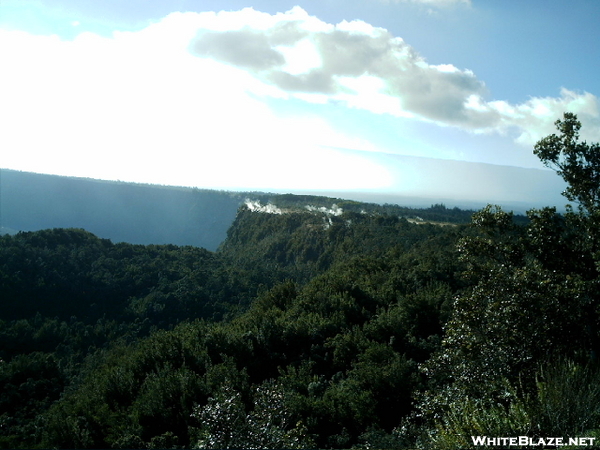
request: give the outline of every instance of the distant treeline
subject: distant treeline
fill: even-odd
[[[448,208],[443,204],[435,204],[428,208],[415,208],[402,206],[388,203],[384,204],[368,203],[344,199],[335,199],[321,196],[311,195],[279,194],[281,195],[262,196],[262,198],[269,201],[275,205],[282,208],[296,208],[303,205],[311,205],[317,207],[330,208],[334,204],[346,211],[360,213],[395,215],[395,216],[413,219],[421,219],[425,221],[431,221],[453,223],[469,223],[472,215],[475,211],[471,210],[463,210],[456,207],[452,208]]]

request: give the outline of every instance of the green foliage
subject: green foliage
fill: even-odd
[[[253,280],[238,274],[235,268],[225,266],[220,257],[203,249],[191,247],[116,244],[100,239],[82,230],[54,229],[20,234],[0,237],[0,286],[5,301],[0,305],[0,318],[7,319],[27,318],[39,311],[44,316],[57,316],[65,320],[75,315],[90,323],[107,316],[117,320],[148,319],[156,325],[164,327],[184,319],[199,317],[220,317],[235,305],[247,303],[257,285]]]
[[[597,367],[579,365],[570,360],[561,359],[553,364],[542,367],[538,373],[537,380],[537,395],[531,403],[530,409],[540,433],[544,433],[548,436],[582,436],[586,435],[600,424],[600,374]]]
[[[125,439],[150,443],[168,433],[174,433],[178,445],[189,445],[189,428],[192,424],[189,414],[195,402],[200,398],[206,398],[208,378],[200,375],[208,373],[209,362],[206,351],[198,341],[198,334],[205,328],[201,323],[196,326],[183,325],[170,332],[158,332],[145,339],[126,347],[117,347],[84,372],[85,377],[75,391],[71,391],[51,407],[45,415],[43,442],[45,446],[74,447],[99,447],[110,448]]]
[[[473,216],[475,234],[466,236],[458,243],[461,257],[467,268],[466,279],[473,283],[456,296],[441,347],[422,368],[429,377],[429,389],[419,395],[418,416],[429,425],[427,445],[433,448],[470,448],[468,437],[472,435],[504,436],[579,436],[597,429],[600,424],[597,408],[597,356],[600,349],[600,299],[599,295],[598,196],[600,189],[598,145],[578,142],[580,125],[575,115],[566,113],[563,120],[555,122],[560,133],[543,139],[535,146],[535,152],[544,163],[556,169],[569,185],[565,193],[568,199],[579,203],[579,211],[560,215],[552,207],[528,212],[529,223],[517,226],[507,213],[496,207],[488,207]]]
[[[561,242],[555,235],[562,233],[562,221],[556,220],[552,211],[533,213],[531,223],[524,229],[511,224],[510,216],[497,209],[488,208],[474,216],[475,225],[483,231],[480,235],[463,239],[459,247],[468,269],[466,275],[477,283],[456,297],[441,349],[422,367],[436,387],[424,395],[420,406],[422,413],[429,417],[437,417],[460,398],[485,399],[483,403],[499,401],[504,394],[504,379],[514,384],[520,376],[526,386],[532,386],[536,368],[540,362],[561,355],[578,358],[593,349],[594,329],[585,323],[596,323],[598,317],[591,319],[588,314],[591,299],[590,284],[573,271],[581,261],[570,264],[563,259],[570,254],[562,251],[563,260],[560,264],[569,271],[561,273],[557,270],[559,263],[551,252],[545,252],[539,246],[541,242],[552,248]]]
[[[282,386],[269,379],[253,390],[253,409],[247,413],[240,394],[228,384],[224,385],[215,397],[211,397],[205,406],[196,408],[192,414],[201,424],[200,437],[195,448],[286,448],[295,449],[310,448],[314,447],[313,441],[307,434],[306,427],[300,422],[294,423],[294,418],[286,404],[286,393]]]
[[[261,282],[268,284],[287,278],[304,283],[338,263],[342,262],[353,256],[372,256],[384,254],[392,248],[406,251],[436,235],[443,235],[446,231],[442,227],[429,224],[413,224],[401,217],[387,213],[383,214],[370,214],[350,211],[337,215],[316,212],[297,210],[284,214],[255,213],[242,206],[234,223],[228,232],[228,237],[218,250],[230,263],[250,271],[260,268],[262,275]]]
[[[66,378],[53,355],[35,352],[34,353],[18,355],[8,362],[0,361],[0,414],[0,425],[2,432],[0,439],[0,448],[30,448],[39,437],[40,425],[37,415],[40,410],[44,410],[59,398],[65,386]]]
[[[451,404],[447,414],[438,421],[424,442],[424,448],[441,449],[456,449],[475,448],[470,436],[537,436],[576,437],[593,435],[600,421],[600,375],[597,367],[581,366],[570,360],[560,359],[539,368],[536,374],[536,386],[530,393],[504,380],[505,395],[501,402],[493,402],[466,396]]]
[[[581,125],[575,114],[566,112],[563,119],[555,122],[559,135],[553,134],[542,139],[535,145],[534,152],[544,164],[554,169],[569,184],[564,194],[569,200],[578,202],[580,206],[590,213],[594,212],[598,209],[600,197],[600,144],[596,143],[589,144],[579,141],[579,132]]]
[[[447,413],[436,425],[431,431],[423,445],[426,449],[455,450],[477,448],[472,441],[471,436],[483,436],[500,437],[523,436],[531,435],[533,431],[532,420],[522,401],[516,399],[507,406],[501,403],[492,403],[469,397],[464,397],[455,403],[452,403]]]
[[[281,197],[276,205],[290,210],[283,214],[266,214],[241,208],[224,244],[216,254],[193,246],[113,244],[81,230],[49,230],[0,238],[0,287],[8,300],[0,306],[1,445],[53,448],[403,448],[419,445],[451,449],[462,444],[452,438],[456,432],[554,430],[559,422],[584,431],[600,428],[591,402],[579,411],[565,396],[578,391],[596,401],[594,371],[583,367],[598,347],[597,252],[592,215],[572,212],[562,216],[550,208],[530,212],[528,223],[517,222],[513,215],[491,206],[473,215],[472,226],[440,226],[426,222],[435,214],[458,218],[464,215],[440,205],[431,206],[429,218],[412,224],[399,209],[346,202],[342,214],[327,212],[331,199]],[[571,358],[573,366],[554,377],[545,364],[552,358]],[[550,415],[551,406],[574,411],[559,418]]]
[[[454,279],[456,261],[452,247],[461,231],[449,228],[442,241],[451,248],[425,245],[428,227],[392,222],[395,232],[419,233],[415,246],[395,238],[400,244],[380,250],[378,255],[347,258],[303,284],[288,280],[276,283],[272,288],[262,287],[248,310],[228,321],[182,323],[170,330],[152,332],[149,336],[121,340],[109,350],[100,351],[81,368],[76,383],[42,415],[45,424],[41,444],[48,447],[191,446],[200,443],[204,446],[304,447],[314,446],[343,448],[368,442],[400,442],[392,430],[413,410],[412,397],[423,381],[417,370],[417,362],[424,362],[438,347],[448,304],[460,282]],[[181,286],[182,279],[166,265],[161,272],[164,279],[151,293],[153,301],[171,293],[168,286]],[[194,268],[182,265],[190,284],[186,289],[193,289],[204,280],[196,280]],[[185,250],[179,255],[168,251],[168,265],[187,257]],[[441,239],[444,229],[430,228],[433,236]],[[147,314],[145,319],[159,325],[162,312],[155,318]],[[125,308],[142,304],[130,301]],[[389,223],[386,218],[379,225],[386,227]],[[205,276],[214,282],[214,272]],[[353,242],[345,237],[340,243]]]

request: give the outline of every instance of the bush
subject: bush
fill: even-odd
[[[436,424],[423,447],[441,450],[475,448],[470,436],[508,437],[513,436],[548,437],[571,437],[594,436],[600,427],[600,371],[595,367],[579,365],[570,360],[563,360],[547,364],[538,369],[534,392],[529,395],[522,386],[518,388],[505,382],[506,390],[504,399],[500,399],[495,402],[465,397],[461,400],[450,404],[447,413]]]

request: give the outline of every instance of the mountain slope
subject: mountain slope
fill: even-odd
[[[134,184],[28,173],[2,169],[0,176],[0,227],[20,231],[31,231],[49,228],[83,228],[103,238],[108,238],[115,242],[126,242],[138,244],[160,244],[193,245],[214,251],[225,237],[227,229],[234,220],[238,208],[247,194],[195,189]]]

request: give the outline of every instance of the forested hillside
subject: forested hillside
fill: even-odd
[[[352,412],[326,412],[342,399],[342,389],[358,355],[367,350],[371,340],[381,344],[397,340],[384,359],[405,368],[398,383],[414,378],[397,396],[378,408],[397,409],[400,399],[406,412],[417,377],[415,363],[424,361],[441,329],[442,311],[460,283],[455,278],[453,242],[468,229],[462,226],[417,225],[391,214],[344,213],[334,216],[317,209],[300,208],[280,215],[253,211],[243,206],[221,250],[215,253],[192,247],[116,244],[78,229],[56,229],[5,236],[1,240],[2,337],[3,429],[5,446],[133,447],[173,445],[192,447],[205,435],[221,448],[220,430],[203,429],[201,417],[191,416],[223,391],[236,393],[248,406],[260,385],[281,391],[286,372],[294,383],[318,381],[317,399],[335,375],[335,390],[311,407],[308,392],[298,391],[298,411],[281,402],[280,410],[263,413],[281,415],[284,408],[291,419],[305,423],[302,429],[273,431],[298,437],[298,444],[346,445],[357,440],[363,418],[357,424]],[[370,392],[372,409],[380,402],[378,392]],[[122,372],[128,380],[113,380],[113,371]],[[402,334],[395,331],[397,320],[405,323]],[[370,322],[373,329],[364,337],[361,329]],[[157,390],[153,383],[176,383]],[[247,439],[240,428],[236,443]],[[399,288],[406,291],[400,308]],[[229,419],[216,417],[215,426]],[[146,345],[157,346],[156,352],[146,350]],[[136,411],[142,405],[152,411]],[[162,346],[172,347],[167,356]]]
[[[242,204],[224,242],[216,252],[189,246],[113,243],[80,229],[52,229],[0,237],[0,448],[348,448],[464,449],[474,446],[469,436],[600,437],[600,377],[597,360],[600,349],[600,308],[598,284],[600,224],[599,145],[579,142],[577,117],[567,113],[557,124],[559,132],[539,142],[534,152],[570,184],[565,196],[577,206],[560,215],[552,208],[530,211],[526,221],[491,205],[475,213],[433,206],[428,217],[410,215],[400,207],[371,205],[317,197],[272,196]]]

